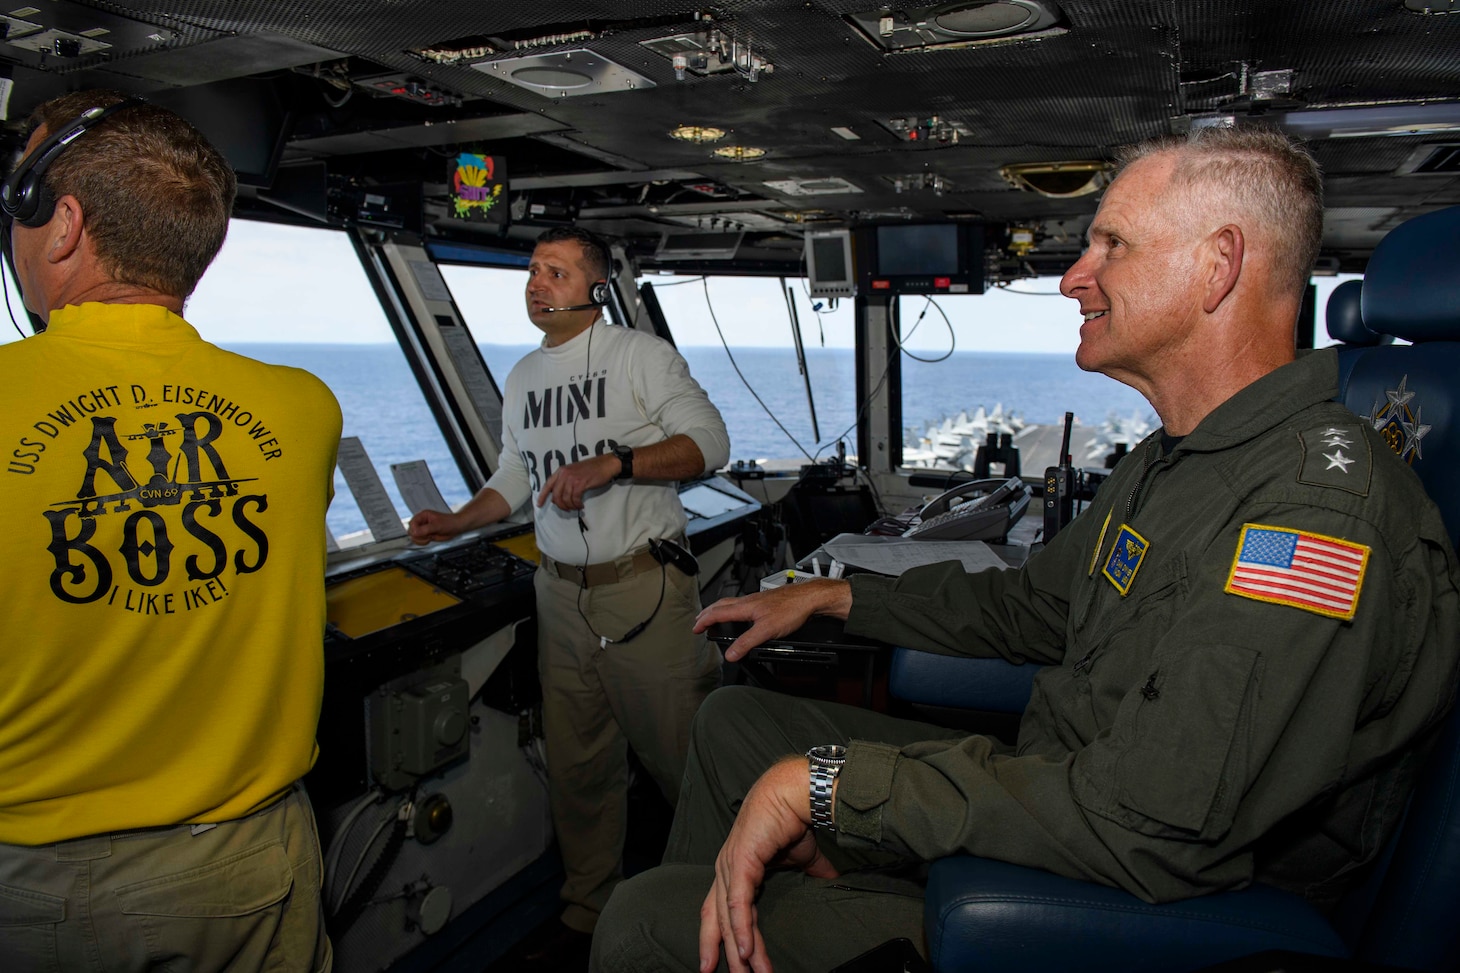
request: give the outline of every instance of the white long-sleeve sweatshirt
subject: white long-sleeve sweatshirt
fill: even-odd
[[[535,499],[546,479],[561,465],[610,451],[616,443],[640,448],[682,433],[694,441],[703,456],[706,470],[718,469],[729,460],[729,439],[722,416],[689,372],[686,362],[668,342],[643,332],[600,322],[559,346],[541,346],[521,359],[507,377],[504,399],[501,464],[486,484],[503,496],[513,510]],[[558,509],[551,501],[534,509],[537,547],[555,560],[572,563],[599,563],[617,558],[655,538],[673,537],[684,531],[686,520],[674,481],[614,481],[587,494],[582,515],[587,531],[580,531],[577,512]]]

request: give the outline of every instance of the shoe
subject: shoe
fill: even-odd
[[[533,941],[525,945],[522,954],[523,969],[550,971],[554,973],[587,973],[592,940],[592,935],[574,930],[559,921],[554,921],[551,927]]]

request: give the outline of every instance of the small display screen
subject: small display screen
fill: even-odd
[[[816,280],[822,282],[841,282],[850,280],[850,268],[847,264],[846,255],[847,251],[845,238],[841,236],[819,237],[814,236],[809,239],[812,250],[811,269]]]
[[[746,501],[726,494],[709,486],[701,484],[683,490],[680,494],[680,500],[686,511],[697,516],[707,519],[747,506]]]
[[[955,224],[928,224],[924,225],[896,225],[880,226],[876,228],[877,251],[876,272],[878,276],[927,276],[960,274],[964,271],[959,254],[959,226]]]

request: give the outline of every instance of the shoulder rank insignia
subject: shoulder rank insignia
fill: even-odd
[[[1358,424],[1338,424],[1306,431],[1300,434],[1302,457],[1298,478],[1300,483],[1337,488],[1361,496],[1367,496],[1370,490],[1371,458],[1369,442]]]
[[[1110,554],[1101,573],[1113,584],[1123,597],[1127,595],[1142,561],[1150,546],[1149,542],[1135,531],[1127,524],[1122,524],[1115,537]]]
[[[1329,617],[1349,620],[1354,616],[1370,551],[1370,547],[1335,538],[1287,528],[1249,524],[1244,524],[1224,592],[1248,598],[1295,607]]]

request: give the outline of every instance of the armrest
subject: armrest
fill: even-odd
[[[1172,903],[1150,905],[1124,891],[988,859],[956,855],[936,862],[930,872],[925,909],[925,926],[935,969],[942,973],[1075,969],[1082,971],[1189,971],[1234,958],[1273,949],[1344,958],[1350,954],[1337,932],[1318,910],[1299,897],[1264,885]]]
[[[1027,704],[1031,693],[1034,676],[1043,667],[1028,664],[1018,665],[999,659],[946,656],[897,646],[893,651],[889,670],[889,690],[895,698],[927,705],[1020,714]]]

